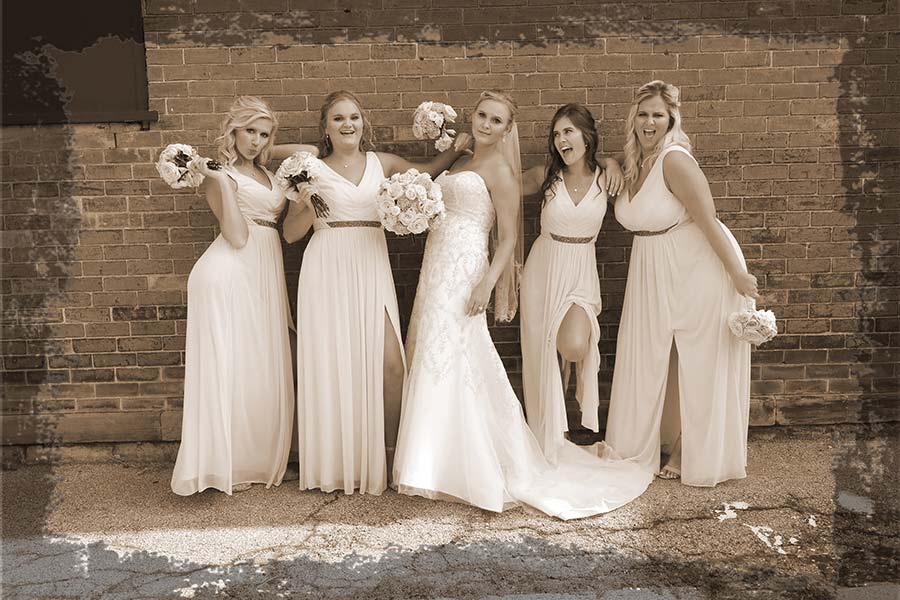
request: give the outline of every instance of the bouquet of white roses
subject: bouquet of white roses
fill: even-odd
[[[415,111],[413,125],[413,132],[416,139],[432,139],[436,140],[434,145],[437,150],[442,152],[450,148],[452,144],[452,137],[456,134],[455,130],[447,128],[447,124],[455,122],[457,114],[451,106],[439,102],[427,101],[420,104]]]
[[[427,173],[421,173],[414,168],[402,173],[397,173],[382,182],[376,198],[377,208],[381,222],[388,231],[401,235],[422,233],[443,216],[445,209],[440,185],[432,181],[431,176]]]
[[[319,174],[321,170],[321,162],[309,152],[299,151],[290,156],[282,162],[276,172],[276,182],[289,200],[296,202],[300,199],[298,188],[299,183],[311,183]],[[324,218],[329,212],[328,206],[318,194],[312,194],[311,201],[317,217]]]
[[[219,170],[222,166],[216,161],[200,157],[194,148],[186,144],[174,143],[169,145],[161,152],[156,165],[157,170],[163,180],[174,189],[189,187],[198,187],[206,177],[200,172],[197,161],[206,161],[207,167],[212,170]]]
[[[743,310],[732,313],[728,318],[727,323],[730,330],[739,340],[757,345],[770,341],[777,335],[776,318],[772,310],[756,310],[755,302],[751,302]]]

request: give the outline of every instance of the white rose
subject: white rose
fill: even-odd
[[[409,231],[414,234],[418,234],[424,232],[428,227],[428,220],[422,215],[417,215],[408,226]]]

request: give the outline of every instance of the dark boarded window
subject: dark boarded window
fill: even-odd
[[[15,0],[2,3],[3,40],[2,117],[4,125],[104,122],[147,122],[157,120],[157,113],[149,111],[146,62],[140,0]]]

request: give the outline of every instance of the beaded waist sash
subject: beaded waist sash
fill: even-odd
[[[270,221],[262,219],[255,218],[251,218],[250,221],[259,226],[271,228],[276,229],[278,224],[274,221]]]
[[[690,219],[674,224],[662,230],[656,231],[634,231],[632,232],[634,235],[643,237],[650,236],[656,236],[664,234],[688,224],[693,223],[693,219]]]
[[[347,227],[367,227],[380,228],[382,227],[382,223],[378,221],[352,220],[345,221],[330,221],[326,222],[328,226],[332,228]]]
[[[550,237],[555,241],[563,243],[572,244],[586,244],[594,242],[594,236],[582,237],[577,237],[563,236],[552,233],[549,233]]]

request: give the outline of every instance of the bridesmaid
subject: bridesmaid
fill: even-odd
[[[228,494],[248,489],[253,482],[279,486],[284,474],[290,446],[294,396],[289,341],[290,311],[286,292],[280,240],[274,224],[286,202],[266,167],[278,121],[269,107],[260,99],[246,96],[236,99],[223,123],[219,144],[219,159],[225,168],[213,172],[204,165],[200,166],[206,178],[201,187],[222,231],[198,260],[189,275],[182,438],[170,487],[178,495],[188,495],[213,487]]]
[[[601,293],[596,261],[595,243],[605,215],[610,195],[614,195],[622,185],[621,171],[615,160],[606,159],[607,169],[601,169],[596,158],[598,138],[593,115],[582,105],[572,103],[560,107],[551,121],[548,143],[549,163],[527,170],[522,178],[526,194],[542,193],[541,234],[533,245],[524,268],[521,290],[521,331],[525,401],[528,421],[547,458],[553,463],[567,432],[565,391],[572,362],[577,365],[577,398],[581,408],[583,425],[595,432],[599,430],[598,408],[599,404],[598,377],[600,358],[598,347],[600,333],[597,317],[601,310]]]
[[[380,183],[388,176],[415,167],[434,175],[446,169],[462,152],[450,149],[423,166],[413,164],[393,154],[374,151],[372,127],[357,97],[346,90],[329,94],[320,109],[320,154],[323,169],[313,182],[301,185],[302,202],[291,204],[284,226],[284,237],[290,244],[304,236],[311,225],[315,231],[304,253],[299,280],[297,334],[299,471],[300,488],[378,494],[385,490],[399,425],[401,398],[406,366],[400,337],[399,314],[384,232],[377,214],[375,199]],[[311,205],[311,194],[318,193],[328,206],[328,213],[317,217]],[[462,148],[470,137],[458,136],[456,144]]]
[[[747,271],[740,248],[729,230],[718,219],[707,180],[690,152],[690,142],[682,129],[677,87],[654,80],[639,89],[626,121],[625,174],[631,197],[620,196],[615,203],[616,218],[627,229],[635,232],[619,332],[606,440],[621,456],[634,458],[648,470],[660,471],[661,429],[668,434],[661,442],[669,458],[659,475],[665,478],[680,477],[686,485],[713,486],[722,481],[745,477],[750,377],[750,346],[731,335],[726,323],[729,314],[744,307],[746,296],[758,299],[756,278]]]

